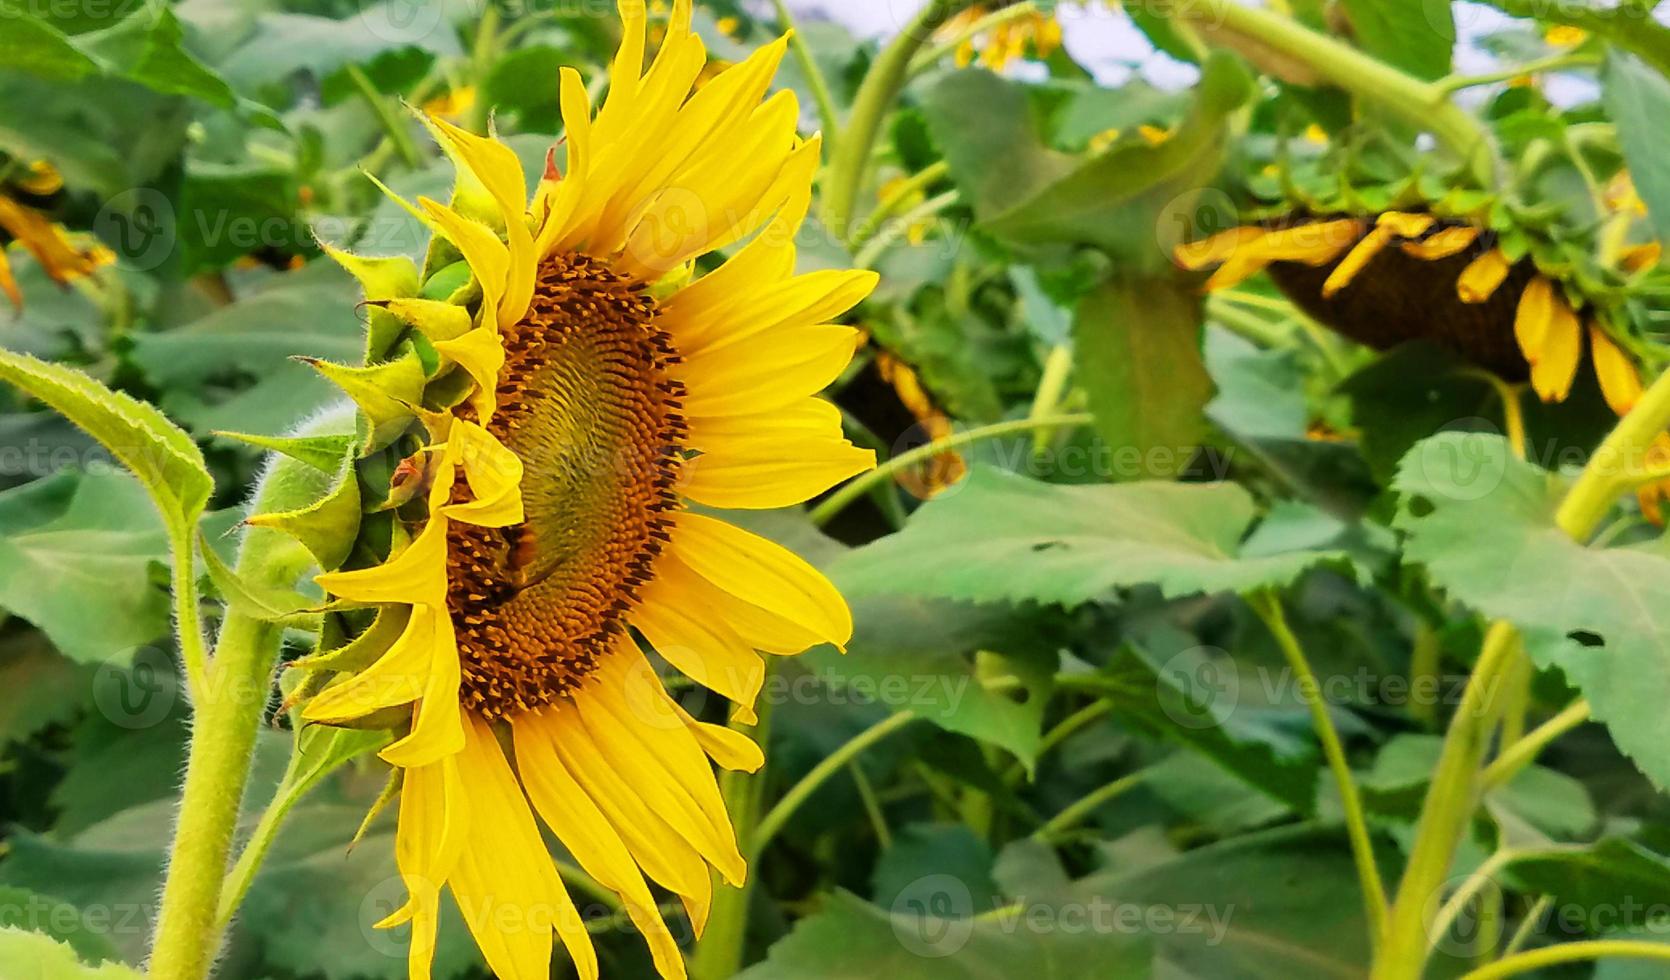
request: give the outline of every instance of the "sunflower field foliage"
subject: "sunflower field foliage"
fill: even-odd
[[[0,980],[729,980],[1629,979],[1670,975],[1670,325],[1670,8],[1645,0],[0,0]]]

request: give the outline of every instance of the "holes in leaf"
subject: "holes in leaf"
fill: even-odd
[[[1585,648],[1604,648],[1605,644],[1604,637],[1594,632],[1586,630],[1574,630],[1567,634],[1567,637]]]
[[[1417,518],[1423,518],[1433,513],[1436,508],[1432,501],[1424,496],[1418,495],[1411,498],[1408,504],[1408,510],[1411,515]]]
[[[1060,541],[1047,541],[1032,544],[1030,550],[1034,552],[1042,552],[1057,549],[1061,549],[1066,547],[1065,543]]]

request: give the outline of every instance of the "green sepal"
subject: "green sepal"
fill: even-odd
[[[334,488],[316,503],[301,509],[252,515],[245,522],[252,526],[282,532],[297,540],[311,553],[322,569],[331,570],[339,568],[351,552],[359,530],[361,515],[361,497],[357,473],[353,460],[349,459],[343,464]]]
[[[361,283],[366,300],[370,303],[414,295],[419,289],[420,273],[415,264],[405,256],[382,257],[358,255],[321,243],[322,249]],[[404,327],[399,319],[374,307],[367,316],[366,358],[369,363],[380,360],[392,349]]]
[[[286,456],[333,475],[338,472],[343,458],[355,441],[351,435],[336,435],[297,437],[262,436],[236,432],[215,430],[213,435]]]
[[[347,846],[347,850],[351,851],[365,836],[375,821],[399,795],[403,783],[404,769],[397,767],[391,767],[388,779],[384,787],[367,812],[355,834]]]
[[[292,668],[318,672],[356,673],[368,667],[388,651],[406,628],[410,615],[410,607],[398,605],[385,605],[380,607],[372,624],[345,645],[333,650],[304,657],[293,662]]]
[[[466,308],[442,300],[415,298],[401,298],[383,301],[369,302],[369,306],[380,308],[397,317],[404,323],[414,328],[432,341],[444,341],[454,339],[470,331],[474,325],[472,316]]]
[[[392,360],[366,367],[352,367],[309,357],[296,358],[315,369],[349,396],[359,408],[364,426],[362,452],[367,455],[390,443],[408,428],[413,418],[412,406],[421,403],[427,379],[421,360],[414,351],[409,351]]]
[[[452,263],[438,270],[424,282],[420,294],[422,298],[437,301],[451,301],[471,285],[473,273],[467,262],[461,260]]]
[[[318,603],[294,590],[275,589],[249,582],[227,565],[200,531],[199,539],[207,573],[215,588],[233,611],[261,621],[306,627],[318,614],[311,609]]]

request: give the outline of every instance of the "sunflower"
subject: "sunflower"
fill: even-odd
[[[92,274],[99,267],[115,260],[108,248],[90,242],[90,236],[68,232],[41,213],[4,193],[0,193],[0,226],[11,238],[34,256],[48,276],[61,285]],[[23,173],[11,182],[17,190],[32,196],[50,196],[63,188],[62,177],[47,161],[37,161],[21,169]],[[23,296],[14,276],[5,246],[0,246],[0,288],[17,310],[23,307]]]
[[[1643,393],[1641,369],[1608,312],[1589,302],[1575,285],[1543,270],[1532,256],[1510,257],[1493,232],[1469,221],[1420,212],[1388,211],[1371,216],[1291,217],[1263,225],[1241,226],[1176,248],[1173,258],[1188,271],[1215,268],[1203,287],[1207,292],[1229,288],[1263,271],[1306,314],[1346,336],[1381,351],[1418,338],[1432,341],[1511,381],[1527,380],[1543,402],[1564,402],[1574,386],[1585,352],[1607,405],[1619,416],[1629,413]],[[1617,248],[1619,266],[1638,274],[1659,261],[1657,242]],[[1663,524],[1662,502],[1670,493],[1670,487],[1655,483],[1639,492],[1643,512],[1655,523]],[[1613,184],[1619,200],[1628,201],[1628,179]],[[1670,460],[1670,439],[1661,439],[1654,453]]]
[[[1051,13],[1036,11],[1003,22],[988,30],[978,30],[979,25],[995,11],[999,12],[1015,3],[984,3],[974,5],[949,18],[940,30],[943,35],[964,38],[957,45],[954,61],[958,67],[967,67],[977,61],[996,72],[1026,56],[1029,45],[1038,58],[1046,59],[1062,47],[1062,27]]]
[[[389,481],[389,500],[368,510],[397,513],[382,563],[321,574],[316,581],[341,604],[375,607],[375,620],[344,645],[300,662],[323,686],[302,709],[306,721],[338,725],[391,724],[398,738],[380,753],[401,777],[396,856],[409,901],[382,926],[411,923],[410,975],[429,976],[441,889],[450,889],[490,967],[501,978],[547,977],[555,936],[585,978],[598,974],[593,945],[542,841],[542,823],[586,873],[618,895],[665,977],[683,977],[686,968],[649,885],[677,895],[699,936],[711,905],[710,867],[733,886],[747,874],[712,769],[756,770],[763,753],[741,732],[696,720],[666,693],[643,647],[735,704],[735,719],[747,722],[766,673],[761,653],[785,655],[850,639],[851,612],[823,575],[785,548],[686,506],[773,508],[796,504],[875,464],[873,455],[843,439],[839,411],[815,395],[846,368],[860,334],[834,322],[871,292],[877,277],[861,270],[795,274],[794,235],[808,210],[820,139],[797,136],[798,105],[791,91],[765,95],[787,44],[782,38],[691,92],[708,59],[691,26],[691,0],[676,2],[661,48],[645,72],[647,17],[643,0],[621,0],[624,31],[606,101],[595,115],[578,72],[560,72],[567,162],[552,155],[530,203],[517,157],[504,145],[431,117],[426,122],[459,171],[452,205],[421,198],[409,208],[435,232],[426,266],[328,250],[366,285],[371,350],[366,367],[320,366],[360,402],[365,457],[383,444],[416,443]],[[696,259],[737,246],[727,260],[698,275]],[[413,401],[412,370],[424,372]]]
[[[1511,259],[1486,230],[1469,222],[1415,212],[1387,211],[1371,217],[1300,218],[1265,226],[1242,226],[1175,249],[1176,262],[1190,271],[1216,267],[1204,287],[1208,291],[1228,288],[1266,270],[1281,290],[1310,316],[1355,340],[1383,351],[1411,339],[1427,338],[1512,381],[1527,379],[1544,402],[1564,402],[1573,387],[1585,347],[1607,403],[1620,415],[1627,413],[1643,391],[1639,371],[1597,311],[1585,311],[1582,297],[1557,278],[1542,272],[1530,257]]]

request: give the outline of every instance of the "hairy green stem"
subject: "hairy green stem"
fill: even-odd
[[[1386,894],[1374,853],[1366,815],[1340,736],[1321,693],[1321,687],[1299,641],[1287,622],[1279,597],[1270,593],[1260,593],[1249,598],[1249,603],[1275,638],[1297,679],[1301,696],[1311,713],[1313,725],[1339,792],[1347,831],[1370,929],[1371,943],[1378,947],[1387,929],[1388,913]]]
[[[930,0],[926,6],[881,53],[871,67],[859,89],[844,132],[832,160],[824,191],[824,224],[833,234],[844,240],[850,230],[859,193],[869,172],[875,144],[888,113],[908,80],[911,63],[920,49],[929,42],[934,32],[952,16],[970,4],[973,0]]]
[[[270,673],[278,651],[279,629],[234,613],[224,623],[206,684],[194,704],[195,718],[180,807],[148,970],[153,980],[201,980],[207,976],[220,950],[223,928],[219,914],[220,898],[255,741],[268,700]]]
[[[1048,428],[1087,425],[1095,421],[1089,412],[1040,418],[1013,420],[959,432],[897,455],[850,481],[810,512],[810,519],[819,526],[826,524],[849,505],[904,469],[943,453],[984,440],[1028,431],[1042,427]]]
[[[816,102],[826,145],[832,147],[839,144],[840,121],[838,109],[827,80],[800,32],[796,28],[792,14],[784,0],[774,0],[780,29],[790,34],[789,46]]]
[[[421,161],[421,156],[409,130],[407,120],[401,117],[358,66],[351,63],[346,66],[348,77],[363,100],[372,111],[403,162],[409,167],[416,168]]]
[[[1437,138],[1460,158],[1481,186],[1494,186],[1499,163],[1487,129],[1474,117],[1450,101],[1441,86],[1416,79],[1344,43],[1269,10],[1245,6],[1233,0],[1202,0],[1179,6],[1175,16],[1193,24],[1210,39],[1222,31],[1303,63],[1320,77],[1362,99],[1381,106]]]
[[[171,591],[177,637],[189,695],[194,699],[202,696],[207,688],[208,659],[202,626],[196,567],[195,536],[190,528],[171,529],[169,536],[172,556]]]

